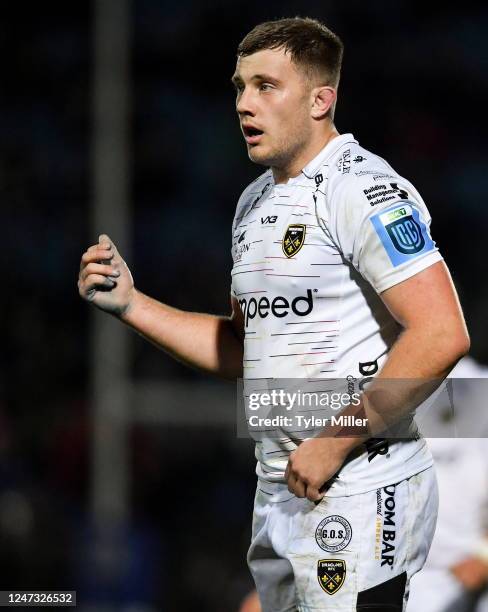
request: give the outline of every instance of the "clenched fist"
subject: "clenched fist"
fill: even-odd
[[[347,455],[346,447],[342,440],[331,436],[332,437],[320,437],[305,439],[296,450],[291,452],[285,473],[289,491],[293,493],[298,497],[307,497],[310,501],[317,502],[324,497],[327,484],[341,468]]]
[[[81,297],[99,308],[116,316],[122,316],[128,309],[135,292],[133,278],[125,262],[121,257],[111,239],[103,233],[99,238],[99,243],[89,247],[81,259],[78,286],[79,293]]]

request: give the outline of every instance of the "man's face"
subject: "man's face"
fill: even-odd
[[[286,168],[306,146],[310,138],[312,123],[310,112],[310,97],[311,85],[306,83],[305,75],[291,62],[289,54],[280,49],[276,50],[266,49],[247,56],[238,58],[235,73],[232,79],[237,91],[236,108],[250,159],[256,163],[279,168]]]

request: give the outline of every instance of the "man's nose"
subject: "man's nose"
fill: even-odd
[[[251,91],[246,87],[240,94],[237,100],[236,105],[236,109],[239,115],[255,115],[255,101]]]

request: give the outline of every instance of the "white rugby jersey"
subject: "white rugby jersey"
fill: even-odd
[[[429,233],[430,215],[419,193],[384,160],[361,147],[350,133],[333,139],[300,173],[285,184],[275,184],[271,169],[252,182],[239,199],[233,226],[233,247],[232,293],[239,302],[244,318],[244,376],[247,386],[282,379],[346,379],[356,381],[379,370],[401,329],[377,295],[442,259]],[[367,491],[401,480],[430,466],[432,459],[423,439],[417,438],[405,442],[399,441],[370,454],[362,445],[344,465],[328,490],[328,495],[348,495]],[[289,453],[296,448],[295,439],[306,437],[306,432],[294,433],[284,429],[256,442],[257,473],[260,480],[283,483]]]

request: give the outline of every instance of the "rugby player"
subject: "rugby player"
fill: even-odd
[[[347,379],[353,386],[363,379],[374,377],[359,409],[368,418],[368,428],[355,435],[333,435],[340,430],[327,428],[318,436],[281,431],[257,441],[256,448],[258,483],[248,561],[264,612],[324,610],[346,611],[361,610],[391,612],[405,609],[410,577],[423,566],[434,530],[437,507],[436,483],[430,454],[408,411],[424,397],[422,380],[441,380],[469,349],[469,339],[460,307],[448,270],[430,234],[430,215],[418,191],[385,161],[361,146],[351,133],[340,135],[333,123],[343,50],[342,41],[322,24],[312,19],[292,18],[258,24],[239,44],[233,82],[236,89],[236,110],[251,161],[269,168],[241,194],[233,225],[232,315],[220,316],[180,311],[136,291],[130,272],[110,238],[104,234],[82,256],[78,289],[83,298],[113,315],[176,358],[202,370],[231,379]],[[369,392],[389,378],[411,380],[392,396]],[[400,436],[386,436],[400,419],[403,429]]]

